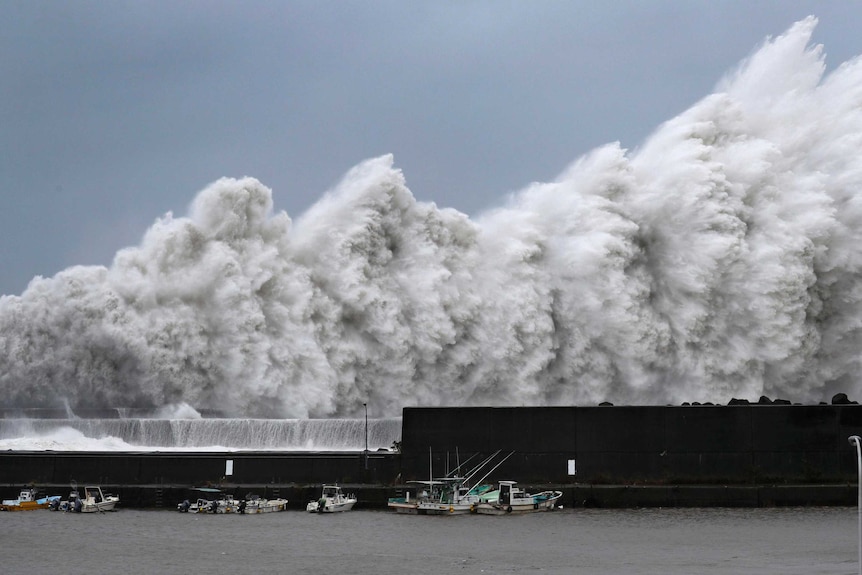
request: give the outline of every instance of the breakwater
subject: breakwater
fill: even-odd
[[[856,481],[856,457],[847,440],[849,435],[862,434],[862,406],[855,404],[831,405],[749,405],[553,407],[549,408],[405,408],[403,414],[401,471],[406,479],[422,479],[428,476],[429,463],[441,473],[453,464],[456,450],[461,461],[475,453],[512,452],[497,474],[532,483],[641,484],[724,484],[743,485],[766,484],[838,484]]]
[[[0,489],[5,497],[13,497],[22,485],[37,485],[51,493],[65,494],[71,481],[99,484],[120,495],[125,505],[133,507],[173,507],[192,486],[211,485],[240,496],[248,492],[287,497],[297,509],[313,496],[321,483],[337,482],[358,493],[365,507],[385,507],[386,499],[403,491],[408,482],[452,472],[457,466],[498,451],[502,461],[487,480],[514,479],[531,488],[554,486],[564,492],[563,505],[616,507],[677,506],[853,505],[856,500],[856,456],[846,437],[862,433],[862,405],[619,406],[527,408],[404,408],[399,450],[315,452],[241,451],[205,452],[93,452],[7,451],[0,453]]]

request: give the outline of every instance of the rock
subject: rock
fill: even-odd
[[[834,405],[841,405],[856,404],[859,402],[849,400],[848,396],[844,393],[838,393],[833,396],[831,403]]]

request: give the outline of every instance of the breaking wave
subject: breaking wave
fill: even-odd
[[[370,419],[366,428],[364,420],[354,419],[200,419],[111,418],[107,419],[35,419],[1,418],[0,423],[0,450],[57,451],[294,451],[364,451],[366,443],[369,450],[391,449],[401,436],[401,418]]]
[[[253,178],[218,180],[196,195],[187,218],[165,215],[148,230],[139,246],[119,251],[110,267],[72,267],[50,278],[35,277],[22,295],[0,297],[0,392],[6,405],[159,407],[186,404],[194,410],[213,409],[236,417],[361,417],[364,402],[377,417],[398,416],[403,406],[592,404],[604,400],[631,404],[725,401],[732,397],[784,396],[797,401],[822,401],[836,391],[859,392],[862,373],[862,66],[858,57],[826,74],[823,49],[810,43],[817,19],[808,18],[767,42],[720,83],[715,92],[663,125],[635,152],[608,144],[575,161],[554,182],[534,184],[511,198],[508,204],[472,220],[462,213],[415,200],[390,155],[369,160],[348,171],[342,182],[295,222],[274,209],[272,191]]]

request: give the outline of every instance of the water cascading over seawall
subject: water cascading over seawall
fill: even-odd
[[[0,450],[131,451],[337,451],[363,451],[367,446],[369,450],[388,449],[401,438],[401,418],[369,419],[367,423],[359,419],[296,420],[254,419],[149,419],[145,418],[73,419],[42,419],[4,418],[0,421]]]

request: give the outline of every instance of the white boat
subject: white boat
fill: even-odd
[[[84,491],[84,495],[80,512],[85,513],[93,513],[98,512],[113,511],[119,502],[119,496],[108,494],[104,494],[100,486],[85,486]]]
[[[500,453],[499,449],[470,470],[462,477],[457,474],[463,465],[459,464],[455,471],[456,475],[450,475],[440,480],[441,486],[427,499],[418,503],[417,508],[418,514],[445,515],[458,515],[472,513],[484,494],[492,490],[491,486],[481,483],[514,453],[511,452],[495,464],[493,468],[471,486],[470,483],[486,466],[491,465]]]
[[[343,512],[351,510],[358,500],[353,494],[345,495],[342,490],[338,485],[323,485],[321,496],[316,500],[309,502],[306,508],[308,512],[319,513],[328,513]]]
[[[282,498],[266,499],[254,494],[248,494],[245,499],[241,500],[236,510],[237,513],[244,514],[254,514],[285,511],[287,509],[288,499]]]
[[[483,494],[491,490],[491,486],[483,485],[478,485],[472,488],[463,484],[463,478],[456,478],[441,479],[442,487],[435,492],[436,496],[427,498],[417,503],[417,514],[436,515],[457,515],[473,513],[475,505],[479,503]]]
[[[438,497],[437,493],[442,483],[441,481],[430,480],[428,481],[411,481],[410,484],[415,484],[416,488],[408,487],[405,491],[403,496],[389,498],[387,504],[388,508],[402,514],[410,514],[414,515],[421,514],[429,514],[424,506],[420,514],[419,505],[425,503]]]
[[[68,500],[58,501],[59,500],[52,501],[49,509],[69,512],[84,513],[100,513],[108,511],[114,511],[120,500],[119,496],[108,494],[104,494],[100,486],[85,486],[83,496],[81,496],[77,489],[77,485],[73,482],[70,494]]]
[[[77,484],[73,481],[71,485],[71,490],[67,500],[54,500],[48,508],[53,511],[74,511],[73,507],[77,501],[79,506],[81,506],[80,495],[77,489]]]
[[[68,500],[60,502],[56,507],[51,506],[51,509],[80,513],[100,513],[110,511],[114,511],[119,501],[119,497],[111,494],[104,494],[100,486],[85,486],[83,497],[78,492],[74,485]]]
[[[499,481],[498,490],[484,494],[474,508],[476,513],[493,515],[520,514],[551,510],[555,509],[558,501],[562,496],[562,492],[550,490],[534,494],[527,493],[522,488],[518,487],[516,481]]]
[[[221,514],[238,512],[237,511],[241,503],[240,501],[216,488],[196,488],[192,490],[197,496],[196,500],[192,502],[188,498],[176,506],[180,512]]]
[[[470,485],[471,481],[485,467],[492,464],[500,453],[499,450],[474,467],[463,476],[456,475],[463,466],[459,464],[454,473],[441,479],[430,479],[426,481],[418,481],[410,482],[422,485],[422,490],[417,492],[411,501],[409,488],[405,497],[389,498],[388,507],[400,513],[423,515],[461,515],[473,512],[482,495],[493,488],[481,483],[513,453],[504,457],[479,480]],[[429,448],[429,471],[431,468],[431,453]]]

